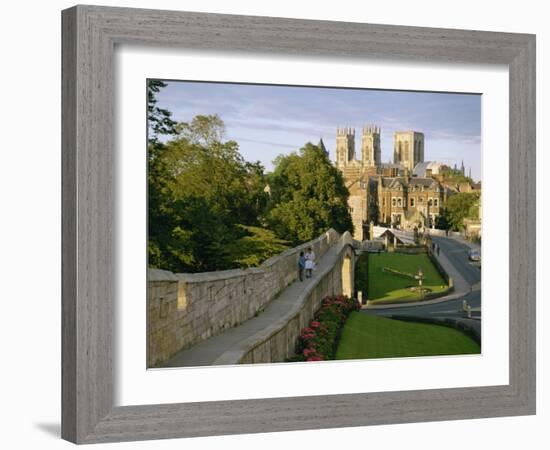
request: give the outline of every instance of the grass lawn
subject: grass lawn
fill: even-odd
[[[405,301],[416,301],[421,300],[421,295],[406,288],[419,285],[416,279],[384,271],[383,268],[387,268],[410,274],[416,274],[419,268],[422,268],[424,275],[423,286],[430,289],[432,293],[441,293],[446,291],[448,287],[443,279],[426,254],[405,254],[394,252],[376,254],[362,254],[361,258],[368,257],[367,293],[369,304],[379,304],[390,303],[396,300]],[[356,275],[356,280],[362,276],[359,271]],[[365,265],[359,264],[359,270]]]
[[[348,319],[345,324],[336,354],[336,360],[394,357],[429,356],[442,355],[477,354],[481,352],[480,346],[472,339],[459,331],[444,326],[400,321],[357,312],[353,312]]]

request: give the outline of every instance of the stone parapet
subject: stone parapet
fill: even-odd
[[[340,234],[331,229],[316,239],[286,251],[267,260],[257,268],[239,269],[192,274],[184,273],[173,273],[168,271],[153,269],[148,269],[147,298],[147,367],[158,366],[175,354],[225,330],[238,325],[260,313],[265,307],[272,300],[297,278],[297,260],[300,252],[311,246],[319,259],[333,246],[340,242]]]
[[[340,237],[336,250],[336,256],[333,263],[322,269],[315,284],[310,285],[302,291],[296,300],[293,308],[286,314],[278,320],[259,332],[239,343],[238,348],[233,348],[219,357],[212,365],[220,365],[264,363],[282,362],[295,354],[295,347],[300,333],[303,328],[308,326],[325,297],[342,294],[346,281],[342,273],[345,259],[351,261],[349,269],[351,279],[346,280],[353,285],[354,255],[354,245],[357,241],[353,239],[350,233],[346,232]]]

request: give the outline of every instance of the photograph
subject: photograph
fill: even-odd
[[[147,79],[147,201],[148,231],[147,368],[158,368],[287,362],[306,362],[481,354],[481,185],[481,94],[472,93],[425,92],[352,88],[270,85]]]

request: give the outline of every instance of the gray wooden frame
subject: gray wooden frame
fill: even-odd
[[[397,26],[87,6],[76,6],[62,12],[62,175],[63,236],[62,253],[62,438],[78,443],[86,443],[357,426],[394,423],[535,414],[535,39],[534,35]],[[498,386],[246,400],[114,407],[112,358],[114,274],[113,249],[114,184],[113,175],[114,146],[113,141],[113,55],[115,43],[143,44],[203,50],[214,50],[361,59],[368,57],[424,61],[502,64],[509,66],[510,96],[510,277],[509,281],[510,327],[510,384]]]

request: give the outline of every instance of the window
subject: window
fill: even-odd
[[[428,201],[428,206],[431,207],[432,205],[432,198],[429,198]]]
[[[435,197],[433,201],[434,203],[434,207],[438,207],[438,199],[436,198]]]
[[[395,207],[396,205],[396,198],[393,197],[392,200],[392,206]]]
[[[382,204],[385,208],[386,204],[386,201],[385,196],[382,200]]]
[[[423,203],[423,197],[419,197],[418,201],[420,202],[418,203]]]
[[[415,200],[412,196],[410,199],[410,206],[413,207],[415,206]]]
[[[402,207],[402,199],[401,197],[397,199],[397,205],[398,207]]]

